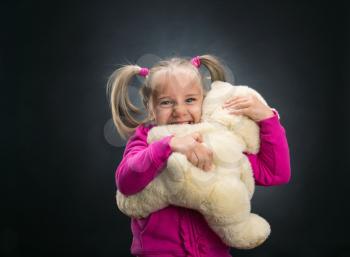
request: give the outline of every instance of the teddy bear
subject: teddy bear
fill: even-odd
[[[196,124],[177,124],[157,126],[152,128],[148,134],[147,140],[149,144],[171,134],[179,136],[184,136],[198,131],[203,136],[203,143],[213,151],[213,164],[211,170],[206,172],[198,168],[188,161],[185,155],[175,152],[171,153],[167,161],[166,167],[141,191],[133,195],[126,196],[117,190],[116,199],[118,208],[125,214],[134,218],[144,218],[153,212],[161,209],[169,205],[174,205],[197,210],[202,214],[210,227],[221,239],[226,245],[240,249],[251,249],[263,243],[270,234],[270,225],[264,218],[251,212],[251,199],[253,195],[255,184],[249,160],[244,153],[258,153],[260,144],[259,129],[258,124],[246,116],[229,114],[227,109],[221,108],[224,102],[234,96],[245,96],[253,94],[267,106],[267,103],[258,92],[247,86],[233,85],[227,82],[219,81],[214,81],[206,95],[203,102],[201,122]]]

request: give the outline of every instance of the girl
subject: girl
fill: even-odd
[[[128,139],[123,158],[116,171],[116,185],[121,192],[126,195],[134,194],[145,188],[162,169],[166,163],[167,159],[172,152],[179,152],[185,155],[189,161],[206,172],[210,172],[212,160],[212,152],[202,144],[202,137],[198,132],[184,137],[168,136],[148,145],[146,140],[148,132],[153,126],[169,124],[194,123],[200,122],[203,99],[206,93],[203,84],[203,78],[198,69],[202,64],[209,70],[212,82],[218,80],[225,81],[224,70],[218,59],[210,55],[196,56],[191,61],[181,58],[177,58],[161,61],[149,70],[135,65],[127,65],[116,70],[111,76],[108,82],[107,88],[110,98],[113,121],[120,135]],[[152,214],[144,219],[131,219],[131,226],[133,237],[131,248],[131,254],[138,256],[165,256],[228,257],[230,248],[223,243],[215,233],[211,230],[201,214],[193,210],[174,206],[169,206]],[[259,124],[261,141],[260,152],[256,154],[246,154],[251,164],[256,184],[260,185],[269,186],[287,183],[290,178],[290,167],[289,150],[284,128],[280,123],[277,111],[265,105],[254,97],[234,97],[226,102],[223,107],[229,109],[232,114],[248,116]],[[146,118],[140,122],[133,118],[132,114],[142,112],[131,103],[128,97],[128,86],[134,75],[144,76],[145,80],[140,90],[141,97],[148,114]]]

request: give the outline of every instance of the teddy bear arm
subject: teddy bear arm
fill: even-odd
[[[164,184],[161,177],[157,176],[156,178],[141,191],[135,194],[128,196],[126,196],[118,190],[116,196],[117,205],[120,211],[129,216],[135,218],[146,218],[149,214],[165,207],[168,205],[167,198],[167,193],[164,187]]]
[[[259,150],[260,141],[259,128],[257,124],[252,120],[245,116],[242,116],[237,122],[237,119],[232,119],[232,123],[230,125],[230,130],[234,132],[237,135],[242,138],[245,143],[246,147],[245,151],[249,153],[257,153]]]

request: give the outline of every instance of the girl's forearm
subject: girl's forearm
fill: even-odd
[[[119,191],[126,195],[132,195],[144,189],[162,169],[171,152],[169,144],[170,137],[166,137],[149,145],[148,145],[144,138],[133,139],[126,147],[123,158],[116,171],[116,184]]]
[[[274,111],[275,115],[259,122],[260,130],[260,150],[258,154],[246,154],[251,164],[256,184],[258,185],[269,186],[288,183],[290,179],[291,174],[289,149],[285,131],[282,125],[280,124],[277,111]]]

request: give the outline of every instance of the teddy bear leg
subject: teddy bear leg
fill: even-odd
[[[250,213],[246,219],[240,223],[227,225],[227,226],[222,228],[225,235],[224,242],[229,245],[239,249],[251,249],[256,247],[263,243],[268,237],[270,233],[270,226],[266,220],[258,215],[254,214],[255,213]]]
[[[249,249],[257,246],[266,240],[270,232],[270,227],[266,220],[255,214],[250,213],[250,200],[249,193],[246,186],[239,180],[234,179],[232,180],[221,181],[216,183],[211,192],[208,200],[205,204],[201,206],[201,211],[212,229],[220,236],[224,243],[230,246],[241,249]]]

